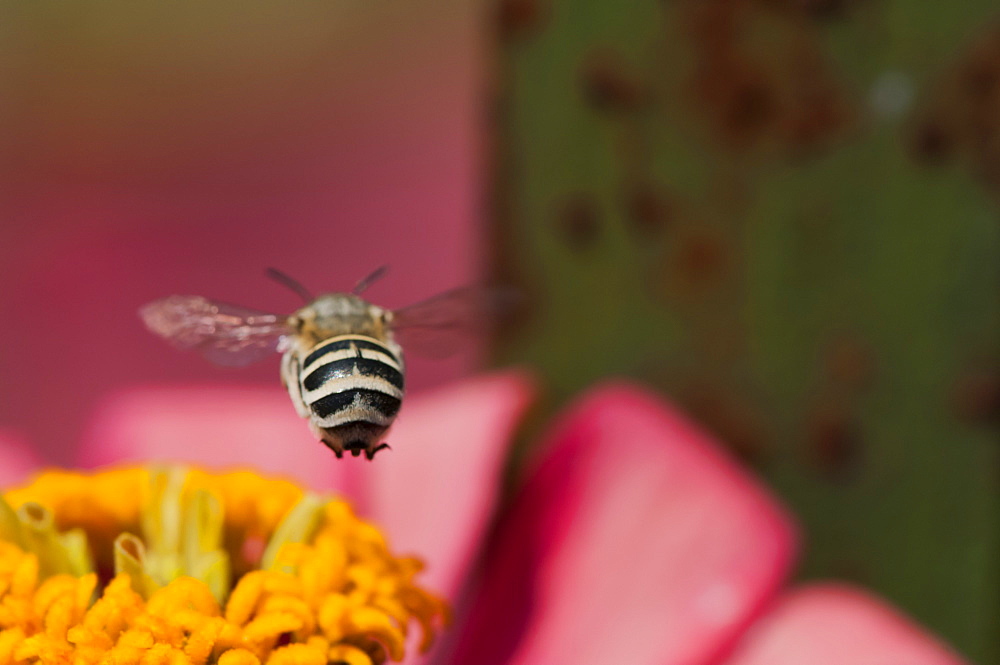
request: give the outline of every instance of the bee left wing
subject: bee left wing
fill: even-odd
[[[421,354],[436,357],[447,356],[461,348],[463,341],[473,338],[488,336],[500,318],[511,311],[517,303],[517,293],[512,288],[471,286],[451,290],[412,305],[393,311],[389,324],[395,335],[406,350],[414,350]]]
[[[175,295],[145,305],[138,312],[149,330],[183,349],[197,349],[210,360],[220,365],[235,366],[248,364],[279,350],[282,340],[292,332],[284,316],[255,311],[209,300],[199,296],[183,296]]]

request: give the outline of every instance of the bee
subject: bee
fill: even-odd
[[[298,293],[308,304],[289,315],[261,312],[214,301],[203,297],[174,295],[145,305],[138,312],[148,329],[183,349],[198,349],[210,360],[223,365],[244,365],[276,352],[282,353],[280,376],[297,413],[305,418],[316,437],[341,458],[345,451],[372,460],[377,452],[389,447],[382,439],[400,411],[405,385],[405,365],[400,341],[431,351],[452,349],[458,337],[481,331],[492,317],[494,306],[510,298],[503,290],[471,287],[452,290],[416,304],[393,311],[374,305],[360,295],[387,272],[385,265],[360,281],[349,293],[327,293],[314,298],[302,285],[278,270],[268,269],[268,275]]]

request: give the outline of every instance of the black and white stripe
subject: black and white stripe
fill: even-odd
[[[309,351],[302,364],[299,376],[302,399],[312,412],[314,421],[320,428],[332,428],[351,423],[360,422],[383,426],[389,426],[399,409],[404,389],[403,364],[400,355],[385,344],[370,337],[358,335],[345,335],[325,340]]]

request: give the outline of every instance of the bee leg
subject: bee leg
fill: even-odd
[[[334,453],[337,458],[338,459],[342,459],[343,455],[343,451],[331,447],[331,449]]]
[[[374,459],[376,453],[383,449],[391,449],[387,443],[382,443],[374,448],[366,451],[366,456],[369,461]]]

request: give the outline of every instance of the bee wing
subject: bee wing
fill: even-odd
[[[518,300],[516,291],[509,288],[473,286],[460,288],[445,292],[421,302],[393,311],[390,324],[395,336],[406,350],[412,350],[423,355],[435,357],[444,357],[459,350],[467,340],[488,336],[502,316],[512,310]]]
[[[183,296],[176,295],[144,305],[138,312],[149,330],[183,349],[197,349],[210,360],[218,364],[230,366],[245,365],[277,351],[284,338],[292,332],[284,316],[255,311],[214,301],[198,296]]]

